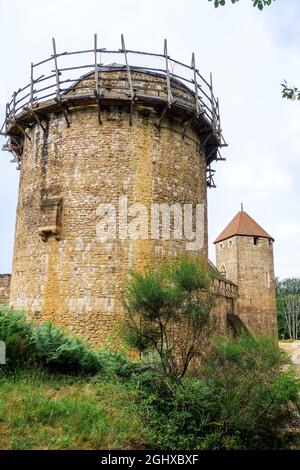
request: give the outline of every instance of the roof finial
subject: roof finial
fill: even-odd
[[[241,211],[243,211],[243,203],[241,203]]]

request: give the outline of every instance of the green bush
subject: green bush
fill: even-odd
[[[97,353],[100,359],[102,366],[102,375],[108,378],[113,378],[111,377],[116,376],[122,379],[131,379],[132,377],[139,376],[145,369],[149,369],[141,362],[137,362],[130,360],[127,356],[124,351],[113,351],[107,348],[101,348]]]
[[[33,324],[25,320],[25,316],[22,312],[14,311],[10,311],[5,308],[0,308],[0,340],[4,342],[6,346],[6,360],[8,364],[14,364],[15,366],[25,362],[31,361],[34,349],[34,345],[32,340]]]
[[[59,327],[50,322],[46,322],[40,325],[35,324],[26,320],[23,313],[4,308],[0,310],[0,340],[4,341],[6,345],[6,364],[5,369],[11,369],[17,367],[25,367],[35,365],[62,372],[75,373],[84,373],[93,374],[101,371],[103,375],[111,376],[116,375],[124,377],[128,377],[136,370],[138,370],[138,366],[128,360],[124,353],[111,351],[106,349],[96,351],[90,347],[88,343],[80,336],[63,333]]]
[[[102,369],[102,364],[101,357],[92,349],[89,346],[85,340],[78,336],[63,333],[59,327],[50,322],[46,322],[41,325],[36,326],[33,330],[33,335],[34,353],[37,360],[43,365],[65,372],[71,372],[94,373]]]
[[[151,429],[149,438],[163,449],[266,449],[283,448],[293,436],[282,432],[282,423],[289,419],[291,406],[299,407],[299,381],[292,370],[283,372],[282,368],[285,358],[271,339],[264,338],[258,339],[243,336],[236,339],[219,339],[215,341],[214,348],[208,355],[198,378],[185,377],[180,383],[168,382],[157,388],[157,384],[151,387],[147,381],[147,391],[144,405]]]
[[[74,373],[93,374],[101,372],[102,377],[108,378],[115,376],[128,379],[134,374],[138,373],[145,367],[142,363],[131,362],[123,351],[115,352],[107,348],[102,348],[96,352],[81,336],[63,333],[58,325],[48,322],[39,325],[26,321],[24,313],[3,308],[0,312],[0,339],[6,343],[6,370],[17,367],[38,366],[66,373]]]
[[[137,349],[144,359],[156,357],[156,361],[160,366],[163,374],[173,379],[180,379],[185,375],[192,360],[199,352],[211,326],[210,314],[214,301],[210,286],[215,273],[198,259],[183,257],[153,269],[148,269],[144,274],[133,270],[126,287],[125,298],[125,305],[128,313],[123,334],[130,347]]]

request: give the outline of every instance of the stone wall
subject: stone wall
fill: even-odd
[[[111,204],[119,212],[120,196],[128,197],[128,206],[142,203],[150,210],[151,203],[184,204],[204,204],[202,226],[204,237],[202,249],[192,253],[196,256],[207,256],[207,213],[206,160],[204,154],[199,153],[200,137],[192,125],[186,131],[185,139],[182,135],[182,121],[172,117],[164,119],[161,129],[157,128],[158,116],[156,109],[141,107],[134,110],[133,125],[129,126],[128,107],[105,107],[101,109],[102,125],[98,125],[97,106],[88,106],[71,110],[69,128],[61,113],[51,115],[45,133],[37,124],[28,130],[31,140],[25,139],[22,161],[16,228],[11,293],[11,303],[14,307],[25,309],[29,318],[33,318],[39,321],[50,319],[60,324],[68,330],[82,334],[95,343],[108,339],[115,341],[124,314],[123,303],[124,284],[130,268],[142,269],[148,264],[186,252],[186,240],[151,240],[150,222],[141,238],[127,239],[124,230],[124,221],[117,220],[117,234],[121,226],[122,236],[105,242],[101,238],[101,224],[105,214],[99,208],[101,204]],[[133,206],[127,222],[134,224],[139,213],[139,206]]]
[[[0,274],[0,305],[8,304],[10,295],[10,291],[11,275],[9,274]]]
[[[216,324],[216,329],[221,333],[227,333],[229,328],[227,315],[233,313],[235,308],[236,301],[238,296],[238,288],[235,284],[230,281],[221,279],[215,279],[213,285],[214,301],[214,305],[211,314],[214,319]]]

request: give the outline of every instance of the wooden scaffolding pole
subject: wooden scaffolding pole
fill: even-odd
[[[216,115],[214,102],[213,85],[212,77],[212,73],[210,71],[210,82],[211,100],[211,104],[212,120],[212,124],[213,132],[215,135],[217,130],[216,121]]]
[[[124,35],[122,33],[121,38],[121,44],[122,48],[121,50],[124,54],[126,67],[127,71],[127,77],[129,85],[131,98],[130,112],[130,116],[129,125],[132,126],[133,111],[135,98],[135,94],[133,89],[131,76],[131,72],[127,57],[127,53],[125,45]]]
[[[194,92],[195,98],[195,104],[196,114],[198,118],[201,114],[204,114],[204,110],[203,110],[199,100],[198,86],[197,79],[197,72],[195,62],[195,56],[194,51],[192,54],[191,67],[193,71]]]
[[[63,104],[61,98],[60,82],[59,78],[60,74],[60,72],[58,68],[57,55],[56,47],[56,43],[54,38],[52,38],[53,52],[53,56],[55,68],[56,84],[56,98],[54,98],[54,99],[60,106],[66,121],[67,125],[67,127],[70,127],[70,122],[67,114],[68,110],[68,109],[64,102]]]
[[[176,100],[174,99],[171,88],[170,76],[169,67],[169,59],[167,45],[167,41],[168,40],[164,39],[164,47],[165,67],[166,80],[167,88],[167,103],[162,112],[159,121],[157,128],[160,129],[167,110],[171,108],[172,104],[174,104]]]
[[[60,90],[59,72],[57,60],[56,43],[54,38],[52,38],[53,54],[55,68],[56,84],[56,96],[59,101],[61,101]]]
[[[98,120],[100,126],[102,124],[101,113],[101,97],[99,91],[99,74],[97,58],[97,34],[94,34],[94,54],[95,74],[95,88],[94,92],[96,100],[97,100],[98,112]]]

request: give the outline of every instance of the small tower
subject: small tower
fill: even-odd
[[[219,271],[228,279],[237,284],[239,294],[235,306],[235,314],[239,316],[246,326],[251,332],[256,333],[277,335],[276,309],[275,286],[273,255],[273,245],[274,239],[245,212],[242,205],[241,209],[215,241],[216,253],[216,264]]]

